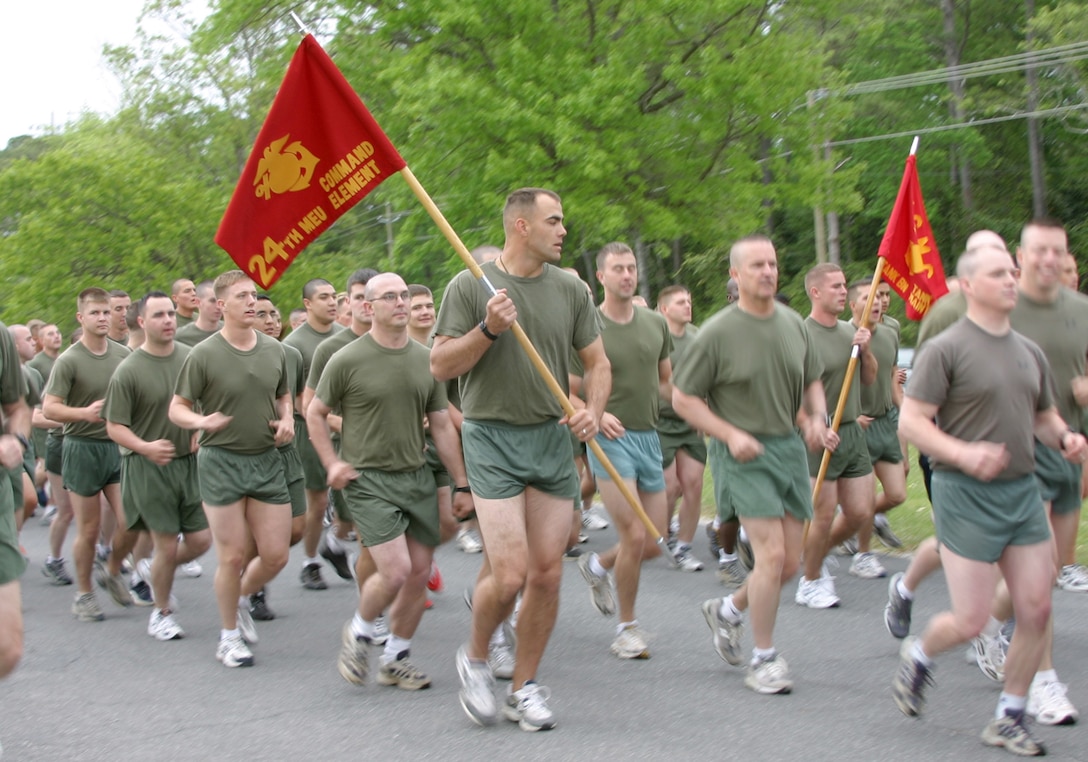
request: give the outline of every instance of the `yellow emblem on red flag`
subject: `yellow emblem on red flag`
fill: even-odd
[[[879,249],[879,256],[884,259],[882,278],[905,300],[907,318],[920,321],[934,301],[948,292],[941,260],[925,210],[916,167],[916,157],[912,154],[908,158],[898,195]]]
[[[392,174],[405,168],[405,162],[330,58],[311,35],[306,35],[293,57],[216,233],[215,240],[261,288],[270,288],[306,246],[326,231],[336,220]]]

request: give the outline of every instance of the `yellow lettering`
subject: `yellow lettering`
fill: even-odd
[[[264,238],[264,260],[267,264],[271,265],[276,258],[280,258],[285,260],[289,259],[288,254],[281,243],[280,243],[269,237]],[[251,264],[251,272],[252,270],[252,262]]]

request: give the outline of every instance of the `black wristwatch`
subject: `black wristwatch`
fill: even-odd
[[[485,319],[479,323],[479,327],[482,333],[491,341],[497,341],[498,335],[493,334],[488,330]]]
[[[471,490],[470,486],[453,486],[453,493],[460,493],[471,494]]]

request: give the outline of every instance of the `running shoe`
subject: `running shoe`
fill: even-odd
[[[555,716],[546,703],[551,694],[546,687],[540,686],[533,681],[527,681],[521,690],[509,693],[503,708],[503,713],[507,720],[518,723],[521,730],[529,732],[551,729],[556,726]]]
[[[384,645],[387,641],[390,635],[387,617],[383,614],[378,617],[374,620],[374,633],[371,638],[373,645]]]
[[[608,521],[603,518],[594,510],[582,510],[582,525],[584,529],[594,531],[607,529],[610,525]]]
[[[679,570],[693,572],[703,570],[703,565],[694,555],[690,545],[682,544],[677,546],[674,555]]]
[[[578,560],[578,567],[584,579],[589,586],[591,595],[591,603],[598,612],[604,616],[611,616],[615,614],[615,600],[612,585],[611,575],[598,576],[590,569],[590,561],[596,554],[582,555]]]
[[[1008,751],[1019,756],[1043,756],[1047,753],[1044,745],[1032,736],[1026,724],[1024,712],[1009,712],[1007,709],[1005,715],[990,722],[981,734],[981,739],[985,745],[997,747],[1003,747]]]
[[[755,562],[753,549],[743,530],[739,534],[736,543],[736,553],[743,566],[749,571],[753,569]]]
[[[976,662],[980,670],[990,679],[996,682],[1003,682],[1005,674],[1005,649],[1002,648],[999,637],[981,634],[972,640],[975,651]]]
[[[708,522],[706,525],[706,532],[708,540],[708,546],[711,554],[716,558],[720,558],[722,550],[718,537],[718,532],[713,522]]]
[[[895,638],[902,639],[908,635],[910,630],[913,600],[904,598],[898,591],[898,582],[903,579],[905,573],[899,572],[894,575],[889,582],[888,591],[888,602],[885,607],[884,616],[885,625],[889,633]]]
[[[253,618],[250,613],[248,600],[244,603],[240,601],[237,609],[236,622],[242,638],[249,644],[256,644],[259,639]]]
[[[234,635],[221,638],[216,651],[216,658],[227,668],[254,666],[254,656],[240,636]]]
[[[105,618],[94,592],[82,594],[77,596],[72,604],[71,613],[80,621],[101,621]]]
[[[203,569],[200,563],[196,559],[177,566],[177,573],[184,577],[195,578],[202,576]]]
[[[929,668],[913,658],[912,651],[916,638],[911,637],[904,640],[900,650],[900,663],[892,685],[893,698],[898,708],[906,715],[911,717],[918,716],[923,710],[925,703],[924,692],[927,685],[933,684],[933,679]]]
[[[870,552],[859,552],[854,556],[848,573],[863,579],[872,579],[881,578],[887,576],[887,572],[875,554]]]
[[[260,621],[271,621],[275,619],[275,614],[267,604],[265,589],[263,589],[249,596],[251,617],[255,620]]]
[[[153,593],[149,584],[142,579],[139,579],[130,587],[129,594],[133,604],[143,607],[154,605],[154,600]]]
[[[721,584],[728,586],[738,586],[746,580],[748,573],[737,556],[730,560],[720,560],[718,566],[718,579]]]
[[[124,607],[128,607],[133,605],[133,601],[122,575],[120,574],[112,575],[106,574],[104,578],[105,582],[105,588],[117,605]]]
[[[628,625],[616,637],[610,647],[610,653],[622,659],[650,659],[650,653],[645,640],[637,625]]]
[[[742,622],[732,623],[721,614],[722,599],[714,598],[704,601],[701,608],[705,619],[712,632],[714,647],[720,658],[732,665],[740,665],[742,657],[740,651],[740,641],[743,629]]]
[[[788,665],[785,659],[777,654],[773,659],[761,660],[754,664],[750,665],[745,680],[745,685],[757,693],[770,695],[781,694],[788,694],[792,691],[793,683],[789,676]]]
[[[1079,716],[1078,712],[1067,697],[1067,685],[1058,681],[1048,681],[1044,682],[1035,680],[1030,687],[1026,710],[1027,714],[1034,718],[1039,723],[1045,725],[1068,725],[1075,724]]]
[[[436,562],[432,561],[430,574],[426,585],[427,589],[433,592],[439,593],[444,590],[444,585],[442,576]]]
[[[459,530],[457,537],[458,545],[463,552],[470,554],[481,553],[483,549],[483,544],[477,531],[466,527]]]
[[[42,573],[49,581],[53,586],[64,586],[71,585],[73,582],[65,567],[65,563],[63,558],[58,558],[51,561],[46,561],[42,568]]]
[[[832,578],[822,578],[810,581],[801,576],[799,581],[797,591],[795,595],[795,602],[799,605],[814,609],[826,609],[839,607],[841,600],[835,595],[832,581],[830,589],[825,581]]]
[[[1058,576],[1056,583],[1060,589],[1071,592],[1083,592],[1088,591],[1088,568],[1079,564],[1072,564],[1063,566]]]
[[[386,663],[381,663],[376,681],[381,685],[394,686],[406,690],[420,690],[430,687],[431,682],[427,675],[412,664],[408,659],[408,651],[399,653],[396,660]]]
[[[489,647],[488,665],[490,666],[493,676],[497,679],[507,680],[512,679],[516,662],[514,651],[508,644],[499,645],[492,643]]]
[[[486,662],[474,662],[467,656],[467,646],[461,645],[456,656],[456,664],[461,683],[459,698],[462,708],[471,720],[481,726],[491,725],[495,722],[498,711],[494,694],[494,676]]]
[[[352,629],[352,623],[350,619],[342,628],[342,643],[338,658],[338,671],[345,680],[356,685],[365,685],[369,675],[369,648],[372,642],[370,638],[355,635]]]
[[[149,635],[161,641],[168,641],[177,639],[181,639],[184,635],[184,631],[176,621],[171,611],[162,611],[158,609],[154,609],[151,613],[147,630]]]
[[[336,573],[341,579],[348,580],[353,580],[352,566],[349,561],[348,554],[341,548],[335,550],[328,545],[325,535],[322,535],[318,551],[320,556],[326,560],[333,568]]]
[[[873,527],[874,532],[878,537],[887,547],[895,549],[902,547],[902,540],[895,534],[885,513],[879,513],[874,516]]]
[[[323,590],[327,589],[327,585],[322,577],[320,565],[316,563],[305,564],[300,573],[300,581],[305,589],[314,590]]]

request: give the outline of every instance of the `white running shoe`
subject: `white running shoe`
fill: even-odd
[[[849,569],[849,573],[863,579],[872,579],[881,578],[887,576],[887,572],[874,553],[868,552],[859,552],[854,557],[851,565]]]
[[[823,577],[819,579],[810,581],[801,576],[795,597],[795,602],[799,605],[814,609],[825,609],[838,607],[841,601],[834,592],[833,577]]]
[[[160,641],[168,641],[183,638],[185,633],[175,619],[172,612],[164,613],[158,609],[154,609],[150,616],[148,627],[148,634]]]
[[[1039,723],[1045,725],[1068,725],[1075,724],[1079,716],[1078,712],[1067,697],[1067,685],[1057,681],[1042,682],[1035,679],[1030,687],[1026,711],[1030,715]]]

